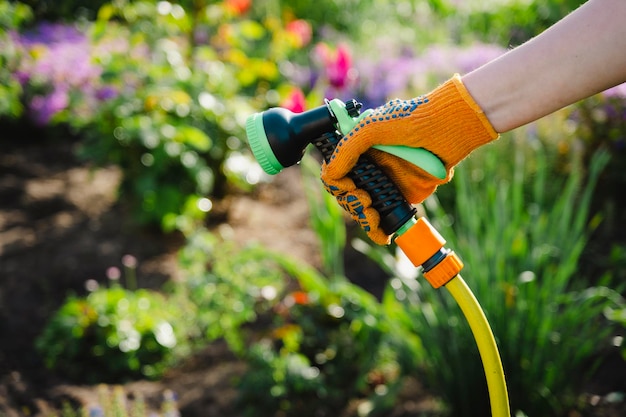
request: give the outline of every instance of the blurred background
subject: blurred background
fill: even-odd
[[[448,294],[432,289],[396,248],[375,247],[320,188],[318,155],[311,149],[300,165],[269,178],[248,151],[244,128],[246,116],[278,105],[299,112],[322,105],[325,98],[358,99],[368,109],[395,97],[408,98],[427,92],[456,73],[466,73],[536,35],[580,5],[582,0],[410,0],[391,2],[380,0],[260,0],[106,1],[98,0],[0,1],[0,416],[406,416],[473,416],[490,414],[482,364],[466,321]],[[459,164],[453,181],[419,206],[466,264],[464,276],[486,312],[501,351],[514,416],[622,416],[626,414],[625,280],[626,276],[625,186],[626,86],[621,85],[508,134]]]

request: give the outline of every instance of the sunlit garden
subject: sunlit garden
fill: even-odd
[[[247,116],[279,105],[297,113],[323,105],[325,99],[356,99],[369,109],[395,97],[410,98],[427,92],[456,73],[467,73],[537,34],[581,4],[582,0],[450,0],[360,1],[196,0],[168,1],[0,0],[0,417],[146,417],[150,416],[291,417],[469,417],[490,415],[488,388],[476,343],[463,315],[448,293],[432,288],[397,248],[374,245],[324,190],[319,180],[320,156],[311,146],[299,164],[271,177],[262,170],[249,149],[245,128]],[[513,417],[616,417],[626,415],[626,197],[626,85],[621,85],[505,135],[471,155],[456,168],[454,179],[416,208],[437,228],[465,264],[464,277],[485,311],[502,357]]]

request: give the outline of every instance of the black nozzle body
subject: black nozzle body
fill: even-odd
[[[415,215],[416,209],[409,204],[393,181],[366,155],[361,155],[356,164],[348,175],[355,183],[356,187],[367,191],[372,201],[372,207],[380,213],[380,226],[385,233],[389,235],[394,233]],[[313,142],[316,147],[322,154],[325,160],[329,161],[341,137],[338,133],[326,133]]]
[[[268,142],[276,158],[284,168],[297,164],[301,160],[307,145],[326,133],[335,131],[335,119],[326,105],[301,113],[295,113],[283,108],[272,108],[263,113],[263,124]]]
[[[307,146],[311,143],[321,152],[325,160],[328,161],[342,136],[337,127],[337,119],[327,101],[326,105],[301,113],[295,113],[283,108],[272,108],[262,113],[262,127],[264,135],[257,135],[267,140],[267,144],[271,153],[275,159],[283,168],[297,164],[302,158]],[[353,169],[348,175],[354,181],[356,186],[363,189],[369,193],[372,199],[372,205],[380,214],[381,218],[380,225],[385,233],[392,234],[408,221],[415,214],[415,210],[405,199],[397,187],[382,170],[365,155],[362,155]],[[360,103],[353,100],[346,103],[345,110],[348,116],[353,118],[359,116]]]

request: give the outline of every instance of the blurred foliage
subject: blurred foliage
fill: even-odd
[[[92,19],[96,16],[98,9],[108,0],[20,0],[20,2],[30,7],[33,11],[36,21],[74,21],[78,19]]]
[[[381,305],[369,294],[340,276],[325,277],[312,268],[285,255],[272,252],[257,246],[250,246],[240,249],[205,231],[197,231],[181,253],[181,266],[185,272],[184,282],[176,286],[176,293],[196,305],[194,318],[207,342],[222,338],[226,340],[232,351],[247,361],[249,368],[238,385],[240,393],[239,405],[245,413],[271,415],[278,413],[314,415],[330,415],[336,410],[347,406],[351,399],[360,398],[373,408],[387,409],[393,402],[401,383],[404,370],[413,369],[409,365],[419,353],[421,345],[416,337],[406,332],[406,322],[395,320],[400,306],[394,301],[387,305]]]
[[[246,172],[251,164],[242,157],[247,151],[242,140],[245,117],[259,105],[266,107],[271,99],[274,104],[280,95],[272,90],[282,84],[279,68],[307,39],[285,27],[285,21],[269,16],[258,22],[245,17],[246,8],[235,9],[232,2],[215,3],[195,0],[187,11],[182,5],[167,2],[117,1],[102,5],[94,22],[83,22],[80,26],[42,23],[19,35],[16,41],[20,57],[11,79],[18,77],[25,91],[11,91],[11,100],[3,100],[16,116],[15,103],[26,103],[28,118],[41,127],[63,124],[70,126],[81,139],[80,152],[83,157],[102,165],[115,164],[123,170],[124,175],[120,190],[121,198],[129,203],[139,223],[160,225],[164,230],[190,230],[205,217],[211,206],[210,198],[221,198],[228,192],[229,184],[248,185],[259,181]],[[14,82],[15,89],[21,84]]]
[[[101,9],[92,35],[101,42],[129,40],[128,47],[110,56],[102,56],[103,78],[116,82],[119,95],[107,103],[84,130],[89,134],[84,143],[83,154],[103,163],[115,163],[123,168],[126,175],[121,194],[136,201],[137,212],[143,222],[160,223],[167,230],[193,228],[194,219],[202,219],[206,213],[198,203],[205,195],[220,199],[227,191],[226,162],[231,155],[242,152],[243,120],[253,111],[248,96],[259,88],[267,89],[278,80],[277,64],[286,58],[290,47],[279,36],[282,27],[278,21],[265,25],[233,15],[221,5],[211,5],[187,12],[176,4],[161,2],[156,5],[138,2],[120,6],[108,5]],[[115,24],[112,20],[125,19],[126,25]]]
[[[331,227],[342,229],[342,211],[335,208],[313,226],[325,251],[324,259],[325,276],[300,262],[278,254],[265,253],[295,279],[295,286],[278,298],[272,309],[269,326],[263,329],[261,340],[250,345],[244,356],[250,367],[240,382],[240,405],[246,415],[335,416],[339,410],[347,410],[351,402],[358,401],[358,414],[373,415],[386,412],[393,407],[406,376],[414,373],[417,361],[424,353],[420,339],[411,332],[410,319],[405,313],[400,302],[392,297],[382,304],[371,294],[349,281],[342,273],[343,244],[346,231],[338,232]],[[318,165],[309,157],[305,157],[304,181],[309,184],[309,207],[313,210],[327,206],[332,198],[313,189],[313,181],[317,182]]]
[[[613,188],[618,185],[626,183],[626,176],[622,168],[626,162],[626,85],[621,85],[605,92],[594,96],[579,103],[572,112],[571,120],[576,126],[576,136],[583,140],[588,159],[598,148],[606,148],[611,154],[612,158],[610,167],[603,180],[608,183],[608,188]]]
[[[245,356],[250,368],[239,383],[240,399],[246,415],[331,416],[344,409],[355,399],[365,402],[365,407],[381,412],[392,406],[401,384],[408,357],[407,343],[401,336],[409,336],[385,316],[383,307],[369,294],[343,279],[324,291],[305,289],[288,294],[276,308],[272,326],[263,339],[250,347]],[[327,281],[323,278],[317,283],[325,286]]]
[[[20,98],[22,91],[22,87],[15,74],[19,64],[19,50],[11,34],[16,31],[19,31],[23,25],[32,19],[32,10],[27,6],[20,3],[12,3],[7,0],[0,0],[0,121],[8,117],[12,118],[19,117],[23,111],[23,107]]]
[[[33,16],[32,9],[25,4],[18,2],[11,2],[7,0],[2,0],[0,3],[0,28],[2,31],[3,36],[5,36],[6,32],[18,30],[25,24],[33,20]]]
[[[505,46],[516,46],[539,34],[585,2],[585,0],[561,0],[539,1],[517,0],[499,0],[491,1],[472,0],[461,2],[455,2],[457,6],[454,15],[450,20],[451,26],[451,31],[457,39],[471,40],[476,39]]]
[[[245,351],[247,338],[246,326],[269,312],[279,296],[285,291],[289,278],[270,256],[267,250],[256,246],[239,249],[231,242],[225,242],[204,229],[199,229],[188,238],[188,242],[180,253],[180,265],[185,274],[184,282],[174,288],[182,298],[187,299],[196,306],[194,320],[204,338],[209,341],[225,339],[232,351],[240,355]]]
[[[173,303],[161,294],[147,290],[129,290],[113,283],[110,287],[96,289],[85,297],[70,296],[50,320],[37,342],[37,347],[48,367],[62,373],[76,381],[92,383],[101,382],[120,382],[138,378],[158,379],[176,360],[189,353],[189,335],[183,318],[193,310],[185,310],[184,304]]]

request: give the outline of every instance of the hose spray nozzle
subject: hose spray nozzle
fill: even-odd
[[[325,160],[329,160],[339,140],[374,110],[369,109],[361,112],[362,105],[355,100],[350,100],[345,103],[338,99],[333,99],[314,109],[300,113],[295,113],[283,108],[272,108],[266,111],[249,116],[246,123],[246,130],[249,144],[255,157],[265,172],[271,175],[277,174],[284,168],[297,164],[301,159],[308,145],[313,144],[322,154]],[[414,215],[415,211],[406,201],[396,186],[367,156],[362,155],[349,176],[354,180],[357,187],[365,190],[371,195],[373,207],[377,209],[381,217],[381,228],[388,234],[392,234]],[[443,164],[435,155],[424,149],[402,146],[378,145],[373,147],[410,161],[435,177],[442,179],[446,177],[446,170]]]
[[[333,134],[337,132],[343,135],[347,134],[359,121],[371,113],[371,108],[361,112],[362,104],[353,99],[344,103],[338,99],[325,101],[325,105],[300,113],[294,113],[284,108],[276,107],[260,113],[256,113],[248,117],[246,124],[246,131],[249,143],[255,157],[266,173],[273,175],[278,173],[284,168],[297,164],[300,160],[308,144],[313,143],[318,138],[325,134]],[[441,161],[434,155],[425,149],[391,145],[378,145],[374,148],[393,154],[415,164],[434,176],[441,179],[445,178],[447,173]]]

